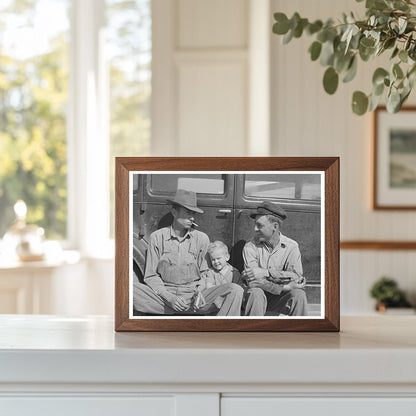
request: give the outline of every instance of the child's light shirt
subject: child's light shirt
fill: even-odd
[[[205,287],[209,288],[223,284],[230,283],[235,283],[239,285],[243,286],[243,282],[239,271],[228,263],[219,271],[210,268],[208,271],[205,278]]]

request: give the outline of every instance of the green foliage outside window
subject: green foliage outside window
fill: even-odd
[[[14,220],[13,205],[19,199],[23,199],[28,207],[27,221],[45,227],[47,238],[66,238],[67,201],[66,178],[67,172],[66,121],[65,110],[68,98],[68,42],[65,32],[57,33],[46,52],[31,56],[29,47],[21,52],[21,57],[5,48],[9,22],[18,21],[21,26],[32,27],[35,2],[12,1],[0,8],[0,238]]]
[[[110,51],[109,57],[110,77],[110,206],[110,235],[114,237],[114,157],[119,156],[145,156],[149,154],[151,117],[150,112],[151,82],[151,0],[107,0],[107,40]]]

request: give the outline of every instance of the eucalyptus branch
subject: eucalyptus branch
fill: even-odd
[[[410,0],[366,0],[366,19],[356,19],[352,13],[345,15],[336,26],[331,18],[324,22],[320,20],[312,22],[296,13],[290,19],[283,13],[274,13],[276,22],[273,26],[273,32],[278,35],[283,35],[283,44],[289,43],[293,38],[298,38],[306,34],[315,38],[309,49],[310,56],[313,61],[319,60],[320,64],[326,68],[323,79],[323,85],[326,92],[333,95],[336,91],[340,80],[344,82],[349,82],[356,76],[358,59],[366,62],[391,50],[390,60],[391,64],[389,68],[377,68],[373,74],[372,85],[372,91],[369,95],[357,90],[353,93],[352,108],[355,113],[361,115],[376,108],[383,96],[387,92],[386,101],[387,109],[391,112],[398,112],[414,87],[416,75],[416,19],[416,3]]]

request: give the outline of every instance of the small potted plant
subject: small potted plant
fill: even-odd
[[[386,308],[410,308],[411,305],[407,299],[404,292],[399,288],[397,282],[393,279],[387,276],[383,276],[374,283],[370,290],[370,296],[376,300],[376,310],[380,312],[386,312]]]

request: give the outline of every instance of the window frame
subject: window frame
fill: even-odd
[[[104,53],[105,31],[105,0],[72,0],[71,9],[70,73],[69,86],[69,105],[67,129],[68,165],[68,200],[67,247],[78,249],[85,257],[104,258],[113,257],[114,241],[109,238],[109,228],[102,224],[109,224],[109,206],[108,202],[109,178],[108,89],[108,76]]]

